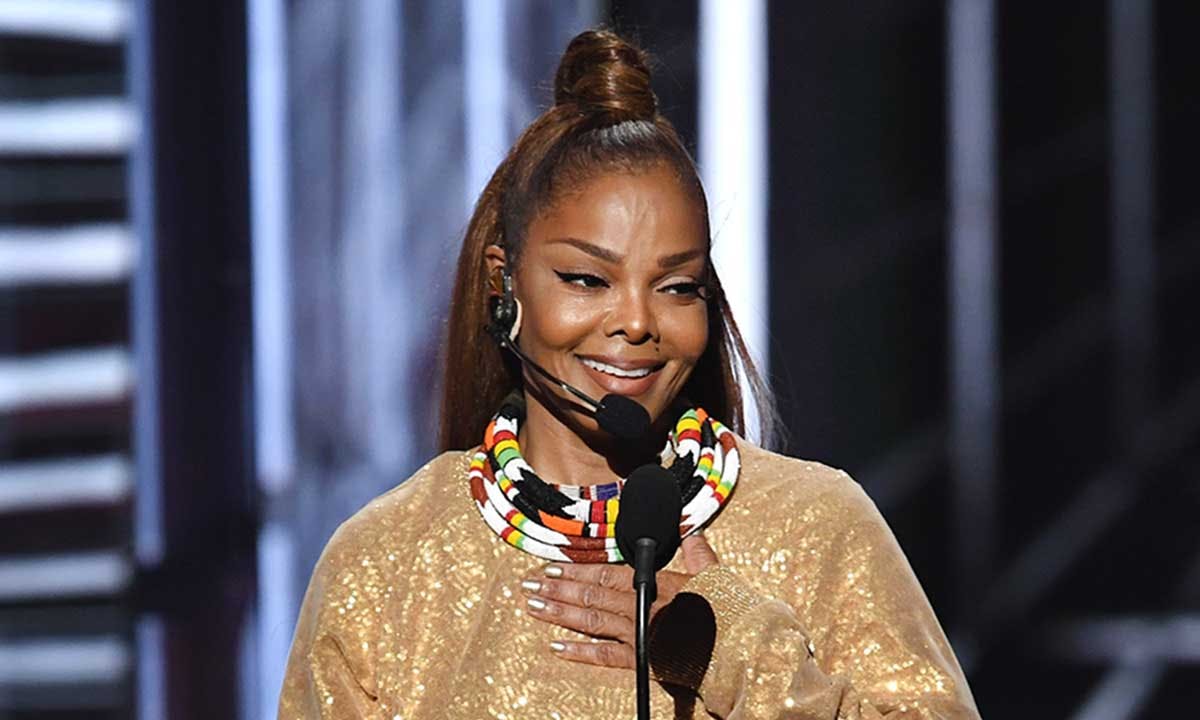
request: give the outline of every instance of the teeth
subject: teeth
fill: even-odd
[[[603,363],[587,358],[580,358],[585,365],[601,372],[618,377],[627,378],[639,378],[644,377],[650,374],[652,369],[648,367],[632,370],[627,370]]]

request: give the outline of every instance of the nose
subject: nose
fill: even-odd
[[[610,311],[605,330],[607,336],[623,336],[630,344],[639,344],[652,340],[658,340],[659,332],[657,319],[650,292],[642,289],[633,289],[618,295],[614,308]]]

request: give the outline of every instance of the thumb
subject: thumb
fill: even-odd
[[[683,540],[681,545],[684,557],[685,566],[690,574],[696,574],[708,568],[719,564],[719,560],[716,554],[702,533],[698,532],[689,536]]]

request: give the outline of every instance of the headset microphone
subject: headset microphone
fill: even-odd
[[[578,389],[559,379],[525,355],[510,336],[510,332],[505,330],[498,322],[488,323],[487,330],[499,344],[513,353],[522,363],[531,368],[555,385],[578,399],[588,406],[601,429],[617,438],[625,440],[639,440],[647,436],[651,423],[649,415],[642,405],[624,396],[613,394],[607,394],[599,402]]]

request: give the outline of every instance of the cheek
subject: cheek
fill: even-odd
[[[581,302],[579,298],[559,297],[552,294],[542,294],[539,301],[525,306],[523,310],[525,317],[521,333],[522,339],[530,348],[563,349],[574,347],[595,329],[602,317],[594,303]]]
[[[671,354],[693,367],[708,346],[708,328],[707,307],[701,306],[694,308],[683,308],[671,313],[662,328],[664,343],[669,345]]]

